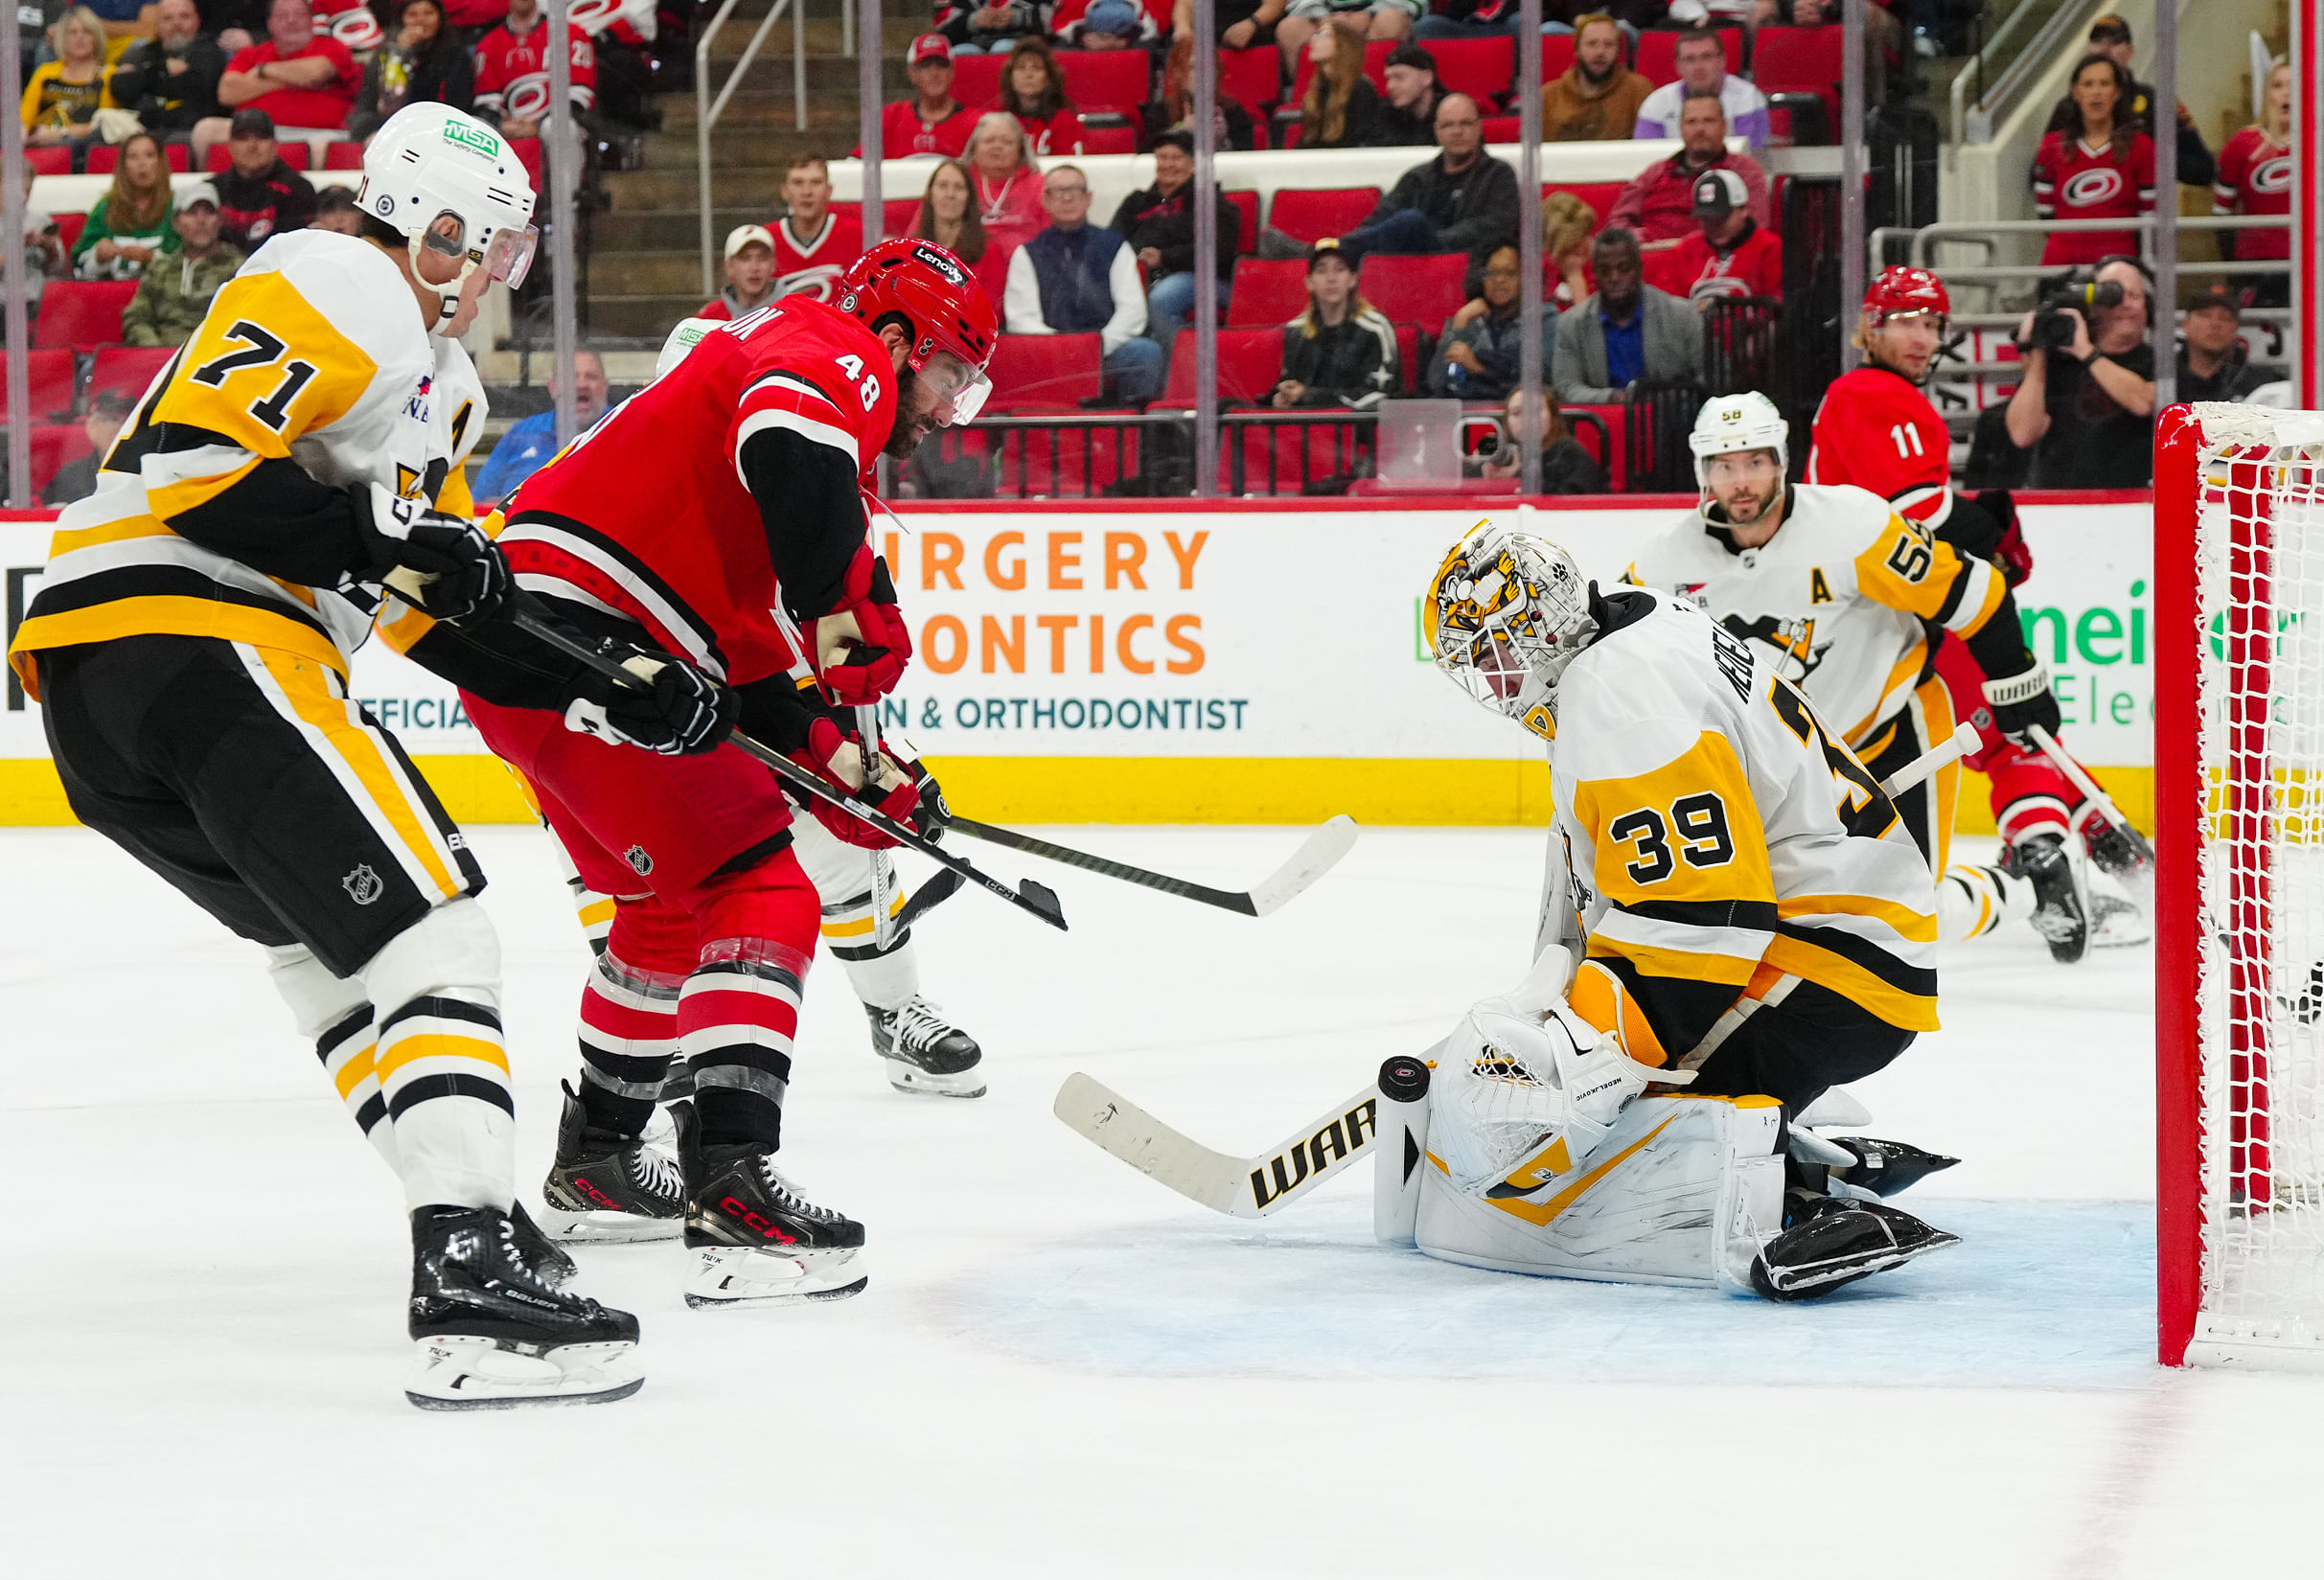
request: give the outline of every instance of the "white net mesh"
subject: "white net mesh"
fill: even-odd
[[[2199,858],[2198,992],[2202,1243],[2197,1344],[2324,1350],[2324,416],[2204,405],[2197,530],[2197,728],[2206,806]]]

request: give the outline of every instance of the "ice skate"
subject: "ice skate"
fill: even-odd
[[[685,1203],[684,1185],[674,1157],[640,1135],[628,1137],[588,1126],[585,1107],[567,1086],[561,1118],[555,1161],[543,1184],[543,1222],[550,1236],[568,1242],[619,1243],[675,1238],[682,1231]]]
[[[503,1408],[520,1406],[601,1403],[629,1396],[642,1385],[635,1317],[550,1287],[539,1266],[526,1257],[511,1216],[490,1207],[433,1206],[413,1214],[414,1267],[408,1328],[419,1354],[405,1395],[417,1407],[431,1409]]]
[[[511,1215],[518,1251],[538,1271],[542,1281],[555,1290],[564,1290],[578,1275],[578,1268],[570,1256],[548,1236],[527,1211],[520,1200],[513,1203]]]
[[[865,1004],[876,1053],[884,1062],[891,1084],[897,1090],[960,1098],[982,1097],[989,1088],[980,1069],[981,1048],[966,1032],[950,1023],[939,1007],[917,994],[893,1012]]]
[[[2005,853],[2004,864],[2034,883],[2037,904],[2030,923],[2048,944],[2054,959],[2060,963],[2076,963],[2085,955],[2089,941],[2089,901],[2085,878],[2059,836],[2045,833],[2032,836]]]
[[[1838,1197],[1813,1198],[1783,1232],[1768,1240],[1750,1269],[1753,1289],[1768,1299],[1786,1303],[1821,1298],[1847,1284],[1958,1243],[1960,1238],[1882,1202]]]
[[[684,1238],[693,1258],[683,1292],[688,1304],[696,1308],[776,1304],[842,1298],[861,1293],[869,1281],[855,1264],[864,1242],[864,1227],[835,1211],[810,1202],[774,1166],[773,1154],[753,1144],[703,1147],[688,1155],[692,1193],[686,1204]]]

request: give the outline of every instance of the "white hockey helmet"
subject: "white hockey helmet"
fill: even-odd
[[[362,212],[405,235],[415,265],[422,246],[464,262],[453,282],[433,287],[445,298],[444,319],[449,320],[469,276],[479,267],[514,287],[523,283],[538,236],[531,223],[536,199],[528,174],[501,134],[479,119],[440,103],[414,103],[391,115],[366,147],[357,203]],[[460,223],[457,238],[440,236],[432,227],[448,215]]]
[[[1589,586],[1567,551],[1546,539],[1482,522],[1448,554],[1430,584],[1427,634],[1438,667],[1484,707],[1516,721],[1547,740],[1554,737],[1555,687],[1565,670],[1598,631],[1589,610]]]
[[[1773,401],[1764,395],[1755,391],[1716,397],[1703,404],[1689,436],[1698,484],[1707,484],[1709,460],[1719,455],[1761,449],[1773,450],[1779,471],[1787,469],[1788,424]]]
[[[681,320],[669,334],[658,354],[653,377],[657,379],[680,364],[689,353],[709,334],[722,327],[723,321],[700,317],[690,317]]]

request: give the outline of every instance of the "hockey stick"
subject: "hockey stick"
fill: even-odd
[[[2154,861],[2152,847],[2122,813],[2113,800],[2062,747],[2043,726],[2032,724],[2027,731],[2041,751],[2109,824],[2125,834],[2141,861],[2151,864]]]
[[[1380,1088],[1375,1081],[1300,1130],[1268,1154],[1239,1158],[1202,1146],[1078,1071],[1063,1082],[1052,1108],[1056,1117],[1095,1145],[1176,1192],[1213,1210],[1240,1218],[1265,1217],[1307,1193],[1328,1176],[1335,1178],[1369,1151],[1377,1137]]]
[[[1020,891],[941,849],[937,844],[838,790],[772,749],[738,731],[729,735],[729,743],[764,765],[794,789],[836,807],[905,847],[928,857],[961,879],[972,882],[1060,930],[1068,929],[1056,893],[1035,880],[1024,879]],[[633,672],[519,607],[510,612],[518,628],[626,688],[640,688],[645,683]]]
[[[885,952],[890,946],[894,931],[889,912],[894,887],[893,863],[886,851],[872,851],[870,855],[873,915],[873,943],[876,950]],[[863,757],[867,765],[877,761],[881,746],[877,703],[858,705],[855,709]]]
[[[1880,790],[1892,800],[1921,784],[1947,765],[1976,750],[1981,739],[1975,725],[1964,720],[1949,737],[1878,782]]]
[[[1145,887],[1254,917],[1267,917],[1318,880],[1352,848],[1359,829],[1351,817],[1340,813],[1320,826],[1283,865],[1249,891],[1224,891],[1046,841],[1013,830],[955,815],[946,826],[970,836]]]

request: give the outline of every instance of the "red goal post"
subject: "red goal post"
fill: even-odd
[[[2159,422],[2155,482],[2158,1349],[2164,1363],[2259,1365],[2324,1371],[2324,414],[2208,403],[2169,407]]]

